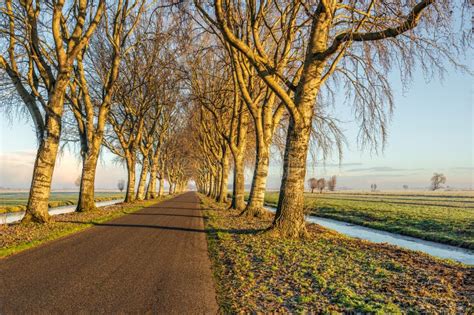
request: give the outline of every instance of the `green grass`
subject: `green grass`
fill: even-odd
[[[161,198],[147,201],[139,201],[131,203],[114,205],[89,212],[79,213],[75,212],[52,217],[52,222],[47,224],[38,224],[34,223],[26,224],[13,224],[0,226],[0,258],[2,258],[39,245],[49,241],[57,239],[83,230],[92,226],[95,224],[104,222],[139,210],[143,208],[167,199],[171,197],[166,196]]]
[[[28,192],[21,192],[17,193],[0,193],[0,213],[12,212],[21,211],[25,210],[28,198]],[[78,192],[52,192],[49,199],[49,204],[48,202],[50,208],[62,206],[71,205],[77,204],[78,196]],[[112,192],[95,192],[95,202],[114,200],[115,199],[124,199],[124,193]]]
[[[425,313],[470,313],[473,309],[468,287],[471,269],[464,265],[445,260],[437,259],[423,253],[406,250],[386,244],[377,244],[350,238],[315,225],[308,225],[309,238],[301,240],[275,238],[261,232],[272,223],[269,219],[250,218],[239,216],[237,212],[226,209],[225,205],[219,206],[208,198],[202,197],[202,206],[205,210],[208,235],[208,244],[217,291],[218,301],[223,313],[303,313],[307,312],[326,313],[371,313],[376,314]]]
[[[308,213],[313,215],[352,223],[378,229],[457,246],[474,249],[474,199],[473,195],[413,194],[402,193],[398,194],[362,193],[320,193],[311,194],[307,193],[304,198]],[[278,200],[278,192],[266,192],[265,202],[270,205],[276,205]]]

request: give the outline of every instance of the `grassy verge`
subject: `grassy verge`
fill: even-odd
[[[26,193],[26,200],[22,195],[21,199],[12,199],[2,198],[0,204],[0,214],[5,213],[23,211],[26,209],[27,195]],[[53,192],[52,196],[52,200],[48,202],[49,209],[50,208],[77,204],[77,195],[70,194],[63,196],[55,196]],[[119,193],[115,194],[103,194],[103,196],[99,195],[102,193],[95,193],[99,196],[96,196],[95,201],[96,202],[108,201],[112,200],[123,199],[124,195]],[[57,198],[59,200],[53,200]]]
[[[209,249],[217,284],[218,300],[224,313],[245,312],[302,312],[306,311],[329,312],[389,313],[469,313],[473,311],[473,270],[462,264],[436,259],[422,253],[405,250],[385,244],[377,244],[349,238],[315,225],[308,226],[310,237],[304,240],[284,240],[257,234],[270,224],[269,220],[239,217],[236,212],[223,209],[203,196],[202,201],[206,214],[206,226],[208,233]]]
[[[305,205],[309,214],[352,223],[377,229],[415,237],[423,239],[467,248],[474,249],[474,199],[470,197],[454,199],[449,203],[435,198],[420,200],[416,195],[399,197],[388,197],[367,194],[356,197],[338,193],[334,194],[305,194]],[[278,193],[272,192],[266,192],[265,201],[268,205],[276,205],[278,200]]]
[[[99,208],[95,211],[80,213],[75,212],[52,217],[52,222],[48,224],[37,224],[33,223],[25,225],[21,224],[0,225],[0,258],[2,258],[55,239],[83,230],[92,226],[97,223],[100,223],[134,212],[170,197],[162,197],[164,198],[146,201],[118,204]]]

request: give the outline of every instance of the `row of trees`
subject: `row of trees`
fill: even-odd
[[[145,0],[121,1],[89,0],[47,2],[31,0],[21,1],[7,0],[2,2],[0,14],[0,62],[2,90],[2,109],[8,112],[27,112],[35,125],[38,146],[24,222],[45,222],[49,221],[48,202],[53,174],[60,143],[77,145],[82,159],[82,173],[78,183],[80,188],[77,212],[94,210],[94,186],[97,163],[104,145],[126,165],[128,173],[126,202],[138,199],[153,198],[163,193],[165,178],[169,183],[171,193],[184,189],[184,183],[189,177],[180,159],[175,159],[173,155],[181,156],[180,146],[172,137],[180,132],[176,122],[182,114],[180,110],[181,96],[178,59],[185,44],[180,16],[173,17],[173,3],[156,4]],[[135,188],[137,164],[141,166],[137,192]]]
[[[4,106],[12,110],[18,105],[27,110],[35,123],[39,144],[25,220],[48,221],[47,204],[56,157],[61,139],[78,143],[83,164],[78,211],[93,209],[95,171],[101,148],[105,146],[126,165],[128,175],[126,201],[155,197],[157,180],[162,193],[165,178],[170,184],[170,192],[179,192],[192,179],[200,191],[223,203],[227,199],[230,170],[233,174],[232,207],[245,215],[258,216],[262,214],[271,153],[280,150],[284,164],[278,207],[270,231],[284,237],[297,237],[305,234],[303,198],[308,153],[311,147],[324,158],[334,149],[340,152],[344,137],[338,117],[334,117],[336,94],[343,94],[360,126],[359,144],[379,148],[384,144],[393,101],[388,78],[393,69],[399,69],[403,81],[409,79],[417,62],[428,74],[441,73],[444,59],[461,68],[454,57],[468,42],[459,39],[466,34],[452,30],[452,11],[456,4],[448,0],[342,1],[249,1],[224,0],[156,3],[144,0],[55,1],[51,3],[31,0],[20,1],[6,0],[1,11],[1,39],[0,66],[3,70],[1,80],[9,84],[13,102]],[[245,169],[249,165],[253,170],[249,200],[244,201]]]
[[[240,210],[243,206],[242,146],[252,143],[254,169],[249,199],[241,213],[249,215],[261,215],[271,149],[275,146],[283,150],[283,173],[277,211],[269,231],[284,237],[297,237],[305,234],[303,197],[308,151],[312,142],[323,155],[334,147],[340,148],[343,136],[337,119],[331,116],[330,105],[336,94],[344,91],[348,104],[353,106],[354,119],[360,123],[360,143],[377,148],[385,142],[387,121],[392,109],[392,96],[388,75],[394,68],[400,70],[403,81],[409,78],[417,63],[429,74],[443,71],[441,60],[453,61],[458,48],[467,43],[453,33],[451,19],[455,2],[425,0],[419,1],[274,1],[194,0],[194,4],[201,16],[195,18],[211,36],[205,37],[213,51],[206,51],[199,64],[206,64],[207,76],[197,76],[193,92],[199,124],[193,126],[199,135],[201,161],[196,182],[199,190],[221,201],[225,201],[229,151],[231,151],[234,165],[234,186],[232,207]],[[212,60],[212,69],[205,60]]]
[[[315,179],[317,178],[310,178],[308,181],[309,186],[311,190],[311,193],[313,193],[315,189],[319,190],[320,194],[326,188],[330,191],[335,191],[337,181],[337,177],[334,175],[327,180],[323,178]]]

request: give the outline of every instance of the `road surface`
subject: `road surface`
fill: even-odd
[[[166,314],[214,314],[218,312],[203,220],[197,195],[191,191],[174,198],[72,235],[18,254],[0,261],[0,314],[39,313],[141,313]]]

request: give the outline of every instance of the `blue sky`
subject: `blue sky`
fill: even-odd
[[[405,183],[412,188],[426,188],[433,172],[443,172],[448,178],[447,185],[458,188],[474,188],[474,138],[473,81],[470,76],[450,70],[443,81],[435,80],[427,83],[421,74],[416,75],[409,89],[404,94],[401,85],[396,78],[392,79],[396,106],[389,128],[389,138],[384,152],[377,154],[358,148],[356,143],[357,127],[354,122],[348,121],[343,124],[349,145],[344,150],[344,157],[340,167],[337,161],[327,161],[325,165],[308,163],[307,177],[327,177],[334,174],[339,176],[338,186],[356,189],[367,189],[371,183],[376,183],[382,189],[400,189]],[[32,123],[26,119],[16,119],[10,122],[2,112],[0,116],[0,187],[29,188],[35,154],[36,144]],[[53,189],[73,188],[75,179],[80,173],[80,162],[73,153],[66,150],[59,158],[53,181]],[[118,180],[127,177],[124,168],[112,162],[113,156],[109,153],[105,153],[99,166],[96,184],[97,188],[115,188]],[[276,190],[280,185],[281,165],[277,158],[273,160],[267,187]]]

